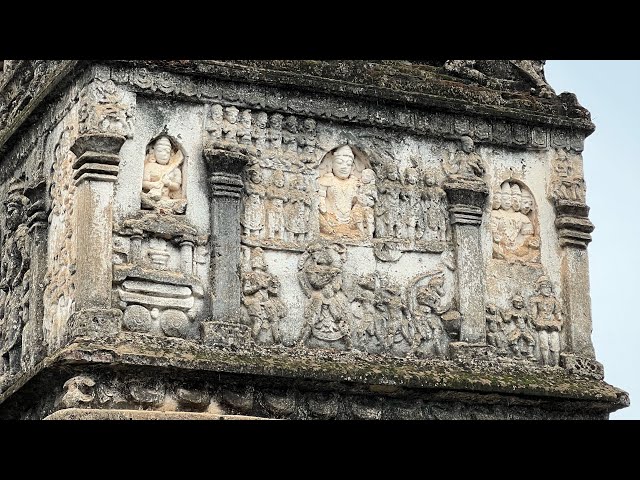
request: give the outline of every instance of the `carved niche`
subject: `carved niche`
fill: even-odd
[[[185,196],[183,167],[185,159],[184,151],[177,141],[166,133],[162,133],[151,140],[147,146],[144,162],[144,168],[141,197],[141,205],[144,209],[167,213],[184,214],[187,204]]]
[[[326,154],[319,166],[318,194],[319,200],[320,225],[319,229],[322,236],[326,238],[369,239],[373,237],[374,231],[374,207],[377,196],[376,180],[375,175],[368,160],[349,145],[344,145],[334,149]]]
[[[540,239],[538,217],[533,196],[530,190],[522,182],[514,180],[507,180],[502,183],[498,189],[494,189],[492,196],[491,229],[493,258],[522,263],[540,263]]]
[[[201,277],[207,263],[204,257],[208,256],[208,235],[198,235],[196,228],[190,225],[185,214],[186,210],[184,163],[186,158],[183,148],[174,137],[164,131],[149,141],[144,159],[144,168],[141,189],[141,209],[135,214],[128,217],[115,227],[114,244],[114,304],[124,311],[123,325],[126,330],[139,333],[188,339],[200,339],[200,324],[205,311],[204,297],[206,286]]]

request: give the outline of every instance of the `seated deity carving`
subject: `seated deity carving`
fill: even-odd
[[[144,166],[141,199],[142,208],[154,210],[160,213],[184,214],[187,203],[183,189],[183,175],[182,168],[184,161],[184,154],[176,142],[166,135],[161,135],[155,139],[148,145]]]

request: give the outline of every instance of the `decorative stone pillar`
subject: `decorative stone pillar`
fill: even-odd
[[[460,330],[460,341],[470,344],[484,344],[486,339],[486,327],[484,311],[485,281],[480,238],[480,227],[485,202],[489,192],[485,183],[479,180],[447,180],[443,186],[447,195],[455,250],[459,308],[462,318]]]
[[[44,299],[45,279],[47,268],[47,242],[48,214],[45,200],[46,184],[43,177],[36,182],[26,187],[25,194],[30,199],[30,207],[28,211],[28,222],[29,236],[31,240],[30,251],[30,257],[29,306],[28,321],[24,327],[22,338],[23,345],[22,352],[22,367],[32,367],[46,356],[46,348],[44,340],[42,321],[44,316]]]
[[[562,249],[561,274],[566,318],[564,324],[564,337],[567,347],[567,351],[584,358],[595,359],[595,353],[591,338],[592,329],[591,306],[589,291],[589,266],[587,252],[587,245],[592,240],[591,236],[594,226],[588,217],[589,207],[583,202],[559,199],[554,202],[557,217],[555,223]]]
[[[120,330],[122,311],[111,308],[112,274],[112,244],[114,184],[117,180],[120,160],[119,152],[127,137],[131,135],[130,117],[133,103],[126,93],[117,88],[111,80],[103,80],[96,78],[82,92],[79,106],[80,134],[70,149],[77,156],[74,165],[74,180],[77,187],[75,212],[77,229],[76,311],[69,322],[69,337],[83,336],[100,337],[117,334]]]
[[[241,345],[249,341],[249,327],[241,323],[241,258],[240,205],[243,186],[241,172],[250,160],[250,155],[243,150],[205,147],[204,156],[208,172],[210,192],[211,264],[211,276],[213,288],[211,309],[212,321],[203,323],[203,340],[205,344]]]

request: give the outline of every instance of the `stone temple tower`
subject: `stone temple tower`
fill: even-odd
[[[589,221],[581,151],[595,125],[573,94],[558,94],[546,83],[542,60],[466,61],[6,61],[0,75],[0,419],[175,419],[274,418],[295,419],[604,419],[630,402],[626,393],[603,382],[603,368],[593,350],[587,249],[594,225]]]

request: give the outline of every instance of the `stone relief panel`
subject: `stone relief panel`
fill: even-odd
[[[493,247],[493,258],[511,262],[534,263],[540,263],[540,239],[538,221],[533,196],[529,189],[522,182],[512,181],[505,181],[492,193],[491,204],[492,208],[490,221]]]
[[[47,272],[45,277],[43,330],[50,352],[60,346],[64,334],[67,321],[75,310],[74,296],[75,286],[74,276],[76,267],[76,218],[74,214],[76,189],[73,179],[74,172],[73,165],[76,157],[70,150],[78,134],[78,124],[72,112],[59,126],[53,150],[49,188],[51,207],[49,218],[48,253]]]
[[[509,303],[502,308],[492,303],[487,303],[486,313],[487,331],[487,344],[495,347],[498,355],[541,365],[554,367],[559,365],[562,348],[561,332],[563,325],[562,307],[554,292],[552,283],[546,275],[542,274],[537,279],[534,285],[526,285],[531,293],[527,296],[519,290],[515,290],[510,299]]]
[[[582,160],[580,155],[571,154],[562,149],[557,149],[552,164],[552,169],[549,196],[554,202],[567,201],[584,204],[586,201],[586,185],[583,177],[582,168]]]
[[[256,344],[269,345],[280,344],[282,340],[280,329],[280,322],[288,313],[287,307],[280,298],[280,291],[281,285],[279,279],[274,275],[268,272],[268,267],[265,261],[262,249],[257,247],[249,250],[249,269],[245,268],[242,278],[242,286],[243,322],[251,328],[252,338]]]
[[[184,176],[183,171],[183,166],[185,159],[185,155],[178,141],[163,133],[149,142],[144,162],[144,169],[141,198],[141,208],[163,212],[181,214],[185,211],[187,204],[183,187]]]
[[[3,202],[3,215],[5,219],[2,238],[2,256],[0,260],[0,323],[0,380],[0,384],[4,384],[9,377],[16,374],[21,370],[22,344],[22,338],[23,326],[28,322],[29,306],[30,277],[29,273],[30,263],[30,240],[27,224],[27,212],[30,202],[28,198],[23,195],[24,187],[24,180],[15,176],[10,182],[7,194]]]
[[[126,137],[131,137],[133,129],[133,117],[134,103],[126,92],[120,88],[111,80],[95,79],[82,91],[79,102],[79,130],[80,134],[92,132],[102,132],[120,135]]]

